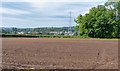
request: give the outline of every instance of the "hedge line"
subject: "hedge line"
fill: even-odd
[[[0,35],[2,37],[21,37],[25,38],[23,37],[28,38],[73,38],[73,36],[68,36],[56,35],[16,35],[10,34],[12,35],[1,34],[3,35]]]

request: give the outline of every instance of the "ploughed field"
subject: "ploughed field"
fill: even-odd
[[[71,39],[55,38],[2,38],[2,56],[3,54],[2,63],[2,67],[5,68],[27,68],[48,69],[52,69],[56,68],[61,69],[98,69],[117,69],[118,67],[118,40],[109,40],[91,39]]]

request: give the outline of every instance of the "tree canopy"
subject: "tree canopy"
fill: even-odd
[[[120,22],[120,2],[107,2],[103,5],[99,5],[96,7],[91,8],[89,11],[89,13],[84,14],[86,15],[81,15],[81,14],[76,18],[78,19],[75,19],[76,24],[77,22],[76,28],[80,29],[79,30],[78,33],[78,37],[86,37],[101,38],[117,38],[119,33],[119,29],[118,31],[120,24],[119,26]]]

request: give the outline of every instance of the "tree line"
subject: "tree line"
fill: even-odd
[[[96,7],[91,8],[89,11],[89,13],[84,14],[86,15],[81,15],[81,14],[77,17],[78,18],[74,20],[77,24],[76,23],[75,29],[78,30],[78,37],[85,37],[100,38],[118,38],[119,36],[120,19],[120,2],[107,2],[103,5],[99,5]]]
[[[15,28],[17,27],[7,28],[3,27],[0,29],[0,33],[7,34],[17,34],[19,32],[25,32],[25,34],[30,34],[32,32],[37,32],[37,34],[46,35],[54,35],[49,33],[51,32],[62,32],[63,35],[65,32],[68,32],[69,27],[48,27],[34,28]],[[74,32],[74,27],[71,27],[71,31]]]

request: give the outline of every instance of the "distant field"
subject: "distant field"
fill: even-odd
[[[94,69],[117,69],[118,67],[118,40],[105,40],[93,39],[95,40],[89,39],[82,39],[58,38],[2,38],[2,45],[3,61],[2,59],[3,68],[37,68],[41,69],[48,68],[46,69],[53,68],[58,68],[62,69],[66,68],[73,69]]]

